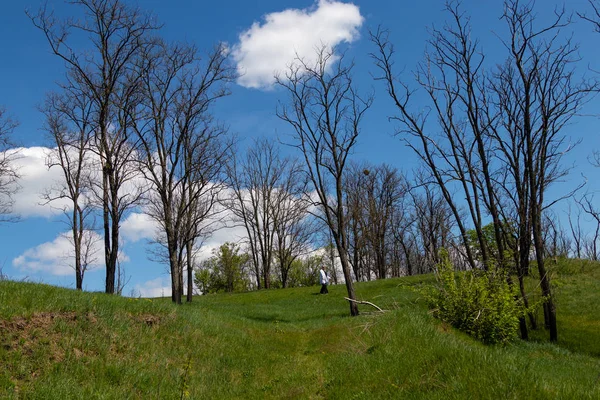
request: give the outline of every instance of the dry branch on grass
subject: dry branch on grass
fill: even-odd
[[[364,304],[369,305],[375,308],[379,311],[381,312],[385,312],[388,310],[384,310],[372,303],[367,301],[362,301],[351,299],[347,297],[344,297],[345,300],[355,303],[360,304]]]

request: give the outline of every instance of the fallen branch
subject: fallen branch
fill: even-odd
[[[360,304],[364,304],[369,305],[375,308],[379,311],[381,312],[385,312],[386,310],[381,309],[381,308],[374,304],[370,302],[366,301],[362,301],[351,299],[347,297],[345,297],[345,299],[351,302],[357,303]]]

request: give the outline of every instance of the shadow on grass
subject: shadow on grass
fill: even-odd
[[[282,314],[247,314],[243,316],[246,319],[263,323],[279,323],[290,324],[301,323],[309,321],[316,321],[320,320],[327,321],[340,318],[350,317],[349,313],[341,313],[326,313],[318,315],[313,315],[295,318],[291,319],[281,315]]]

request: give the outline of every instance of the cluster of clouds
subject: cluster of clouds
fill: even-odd
[[[49,201],[47,195],[56,191],[64,180],[63,173],[59,166],[48,167],[47,162],[54,149],[42,147],[12,149],[12,166],[19,173],[18,190],[13,197],[14,203],[12,210],[15,215],[22,219],[37,217],[49,219],[58,219],[61,214],[72,210],[72,206],[67,199],[57,199]],[[73,237],[71,231],[60,233],[51,241],[40,244],[27,250],[12,261],[12,265],[23,272],[32,273],[44,273],[57,276],[65,276],[73,273],[74,267],[70,261],[73,257]],[[132,213],[123,221],[122,228],[123,240],[130,242],[135,242],[141,239],[150,237],[156,229],[155,223],[145,214]],[[94,255],[90,260],[88,269],[95,269],[103,266],[103,243],[102,238],[96,231],[86,231],[87,238],[90,244],[90,254]],[[120,262],[126,262],[130,259],[122,252],[119,256]]]
[[[68,201],[64,200],[55,200],[50,205],[43,195],[64,179],[60,168],[48,168],[47,163],[49,157],[51,153],[51,149],[44,147],[31,147],[29,148],[19,148],[11,150],[12,165],[20,176],[18,183],[19,189],[17,193],[13,196],[14,203],[13,208],[14,213],[24,218],[33,217],[51,217],[61,213],[64,208],[68,206]]]
[[[250,28],[239,35],[239,41],[232,49],[232,55],[240,75],[237,83],[247,88],[270,89],[275,83],[275,76],[283,74],[297,59],[301,59],[309,65],[314,64],[317,58],[317,49],[323,48],[329,52],[333,52],[336,46],[342,43],[351,43],[359,38],[359,30],[364,20],[358,7],[354,4],[328,0],[319,0],[315,5],[307,9],[290,9],[265,15],[262,22],[254,22]],[[335,56],[329,62],[335,62]]]
[[[64,180],[60,167],[56,166],[49,168],[46,164],[54,149],[44,147],[9,149],[12,154],[12,165],[19,173],[19,190],[13,197],[14,201],[13,212],[23,220],[35,217],[56,221],[61,219],[62,214],[72,209],[68,201],[60,200],[47,201],[45,195],[60,186]],[[74,270],[73,259],[73,239],[71,231],[58,233],[54,239],[31,247],[12,260],[12,267],[31,277],[50,276],[64,277],[73,275]],[[159,226],[154,219],[142,211],[135,211],[128,214],[121,224],[120,233],[126,248],[134,245],[145,246],[147,241],[155,239]],[[210,257],[213,250],[226,241],[236,241],[243,237],[243,228],[238,227],[219,230],[202,244],[197,253],[200,259]],[[170,295],[171,289],[167,278],[162,277],[150,280],[142,284],[135,284],[132,293],[144,297]],[[102,269],[104,265],[103,252],[103,239],[97,231],[87,231],[92,257],[88,266],[88,271]],[[125,263],[131,260],[125,252],[120,252],[118,261]],[[223,215],[219,218],[228,219],[229,215]]]
[[[53,241],[43,243],[27,250],[22,254],[13,260],[13,266],[21,270],[36,274],[41,273],[59,276],[64,276],[73,275],[74,267],[71,262],[74,258],[73,241],[73,237],[71,232],[60,233]],[[102,254],[102,239],[96,232],[90,231],[85,232],[90,238],[90,248],[89,253],[91,257],[87,270],[99,268],[103,265],[103,260],[98,256]],[[120,261],[127,261],[124,255]]]

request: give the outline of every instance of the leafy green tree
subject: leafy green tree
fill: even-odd
[[[505,343],[516,338],[519,330],[519,321],[528,311],[521,299],[517,294],[515,287],[507,282],[506,272],[497,266],[492,264],[488,270],[473,270],[460,273],[456,273],[446,250],[441,250],[440,255],[441,260],[436,269],[436,276],[438,283],[436,291],[428,296],[430,306],[433,310],[433,315],[440,319],[488,344]]]
[[[288,275],[288,287],[303,287],[316,285],[318,282],[318,271],[320,266],[325,262],[323,255],[314,255],[306,258],[294,260]]]
[[[248,290],[250,283],[250,279],[247,272],[249,258],[248,254],[240,252],[239,245],[227,242],[213,251],[213,256],[202,263],[196,270],[194,281],[196,285],[204,294],[220,292],[240,292]]]
[[[515,258],[515,252],[517,248],[516,242],[514,238],[514,234],[516,227],[513,223],[505,221],[500,228],[504,251],[504,260],[511,260]],[[499,260],[498,248],[494,226],[493,222],[483,226],[481,230],[484,242],[489,253],[489,257],[496,262]],[[476,230],[472,229],[467,231],[468,241],[474,256],[477,260],[482,261],[482,251]]]

